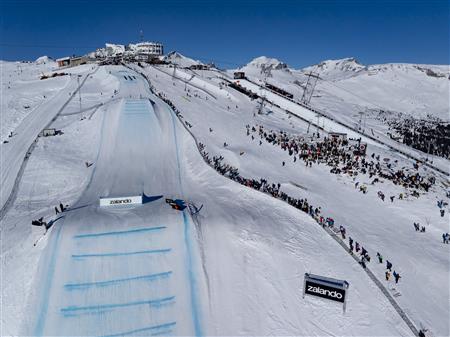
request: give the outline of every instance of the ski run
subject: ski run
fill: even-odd
[[[45,57],[29,63],[1,61],[1,285],[2,291],[1,336],[153,336],[166,335],[227,336],[252,335],[351,336],[411,336],[420,332],[430,336],[449,336],[449,152],[442,147],[429,154],[396,138],[407,133],[398,124],[428,120],[449,123],[449,67],[405,64],[361,66],[355,59],[331,60],[306,69],[295,70],[275,59],[259,57],[240,69],[221,70],[201,64],[178,53],[170,53],[160,65],[141,62],[98,62],[59,69],[55,62]],[[345,305],[322,297],[341,299],[341,292],[309,285],[307,290],[321,296],[304,295],[305,273],[347,281]],[[302,99],[312,69],[321,76],[308,103]]]

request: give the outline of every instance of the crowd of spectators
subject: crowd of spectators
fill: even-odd
[[[381,170],[379,163],[379,156],[377,156],[377,164],[367,164],[363,155],[345,140],[325,138],[321,141],[310,144],[303,140],[288,136],[285,132],[276,133],[272,131],[268,133],[264,131],[263,126],[258,126],[259,137],[275,145],[279,145],[293,157],[294,162],[301,158],[307,165],[324,163],[336,170],[351,175],[357,175],[358,168],[363,173],[369,173],[371,177]],[[313,205],[305,198],[295,198],[282,191],[280,183],[273,183],[264,178],[257,179],[244,177],[240,174],[238,169],[224,162],[224,156],[210,156],[203,143],[198,143],[199,150],[205,161],[219,173],[224,176],[243,185],[267,194],[285,202],[312,217],[318,224],[340,236],[344,243],[346,239],[346,228],[342,225],[337,227],[333,218],[322,215],[322,209]],[[364,269],[371,260],[369,253],[358,241],[353,246],[353,240],[350,236],[347,246],[350,254],[359,253],[359,263]],[[180,112],[168,98],[162,93],[156,94],[169,105],[180,118]],[[247,124],[247,135],[250,135],[250,128]],[[254,126],[251,130],[254,134],[257,130]],[[344,164],[339,169],[338,164]],[[398,175],[399,179],[405,175]],[[374,165],[376,170],[372,172]]]
[[[384,118],[384,122],[389,126],[389,133],[391,137],[409,146],[426,153],[448,159],[450,159],[450,123],[428,115],[426,119],[418,119],[413,117],[401,118]]]
[[[262,125],[251,126],[246,125],[247,135],[252,137],[253,140],[259,137],[259,146],[264,141],[275,146],[279,146],[292,157],[294,162],[298,160],[304,162],[307,167],[311,167],[314,163],[318,165],[323,164],[331,167],[330,173],[337,174],[344,174],[355,177],[359,174],[368,175],[372,185],[381,182],[381,179],[390,180],[396,185],[413,190],[413,195],[419,196],[417,190],[428,191],[431,186],[436,183],[433,176],[426,177],[419,173],[419,164],[415,162],[414,166],[409,169],[405,167],[397,168],[398,160],[391,161],[387,158],[383,159],[374,153],[368,156],[361,149],[361,140],[348,140],[344,138],[324,137],[318,138],[314,141],[305,139],[304,137],[292,136],[283,131],[266,130]],[[366,187],[360,185],[360,189],[365,193]]]
[[[295,198],[282,191],[280,183],[272,183],[264,178],[256,179],[242,177],[238,169],[224,162],[224,156],[211,156],[206,150],[204,143],[199,143],[199,150],[205,161],[219,173],[228,178],[243,185],[267,194],[273,197],[283,201],[307,214],[311,217],[321,226],[341,237],[342,241],[348,246],[348,251],[351,255],[355,254],[359,254],[359,264],[365,269],[371,260],[369,253],[359,242],[355,242],[350,236],[347,245],[346,241],[347,229],[342,225],[337,227],[333,218],[324,216],[321,207],[314,206],[305,198]],[[380,264],[382,262],[381,254],[377,252]]]

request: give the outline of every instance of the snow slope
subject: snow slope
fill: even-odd
[[[263,56],[254,59],[245,66],[239,69],[242,71],[246,72],[251,71],[255,68],[259,69],[261,71],[265,69],[270,67],[274,70],[279,70],[283,69],[287,70],[288,66],[284,63],[274,58],[270,58]]]
[[[201,76],[177,68],[176,77],[165,68],[147,67],[145,73],[157,91],[170,99],[181,112],[181,122],[160,99],[148,91],[145,81],[138,73],[120,66],[107,66],[92,74],[83,86],[83,113],[74,99],[51,125],[64,131],[63,136],[39,140],[20,181],[16,200],[2,222],[2,269],[4,273],[2,291],[2,335],[143,335],[158,334],[181,335],[279,335],[411,336],[411,332],[368,276],[347,252],[307,215],[278,200],[224,178],[204,163],[188,130],[205,146],[210,155],[222,155],[245,176],[280,182],[283,190],[296,197],[305,197],[346,228],[351,236],[367,248],[373,259],[369,267],[381,281],[385,270],[374,261],[376,251],[380,251],[402,275],[401,283],[384,282],[388,289],[395,287],[401,295],[397,300],[418,327],[422,325],[435,335],[448,335],[448,290],[449,260],[447,247],[439,243],[449,217],[441,218],[434,203],[446,192],[442,178],[433,190],[417,199],[396,200],[391,204],[383,203],[376,195],[378,187],[388,195],[405,191],[387,181],[363,195],[353,188],[355,181],[347,176],[331,175],[325,166],[306,168],[301,162],[296,163],[279,147],[253,140],[246,134],[245,125],[258,125],[299,135],[306,135],[308,124],[269,104],[264,115],[254,115],[258,103],[224,85],[223,74],[205,70]],[[343,315],[341,306],[312,297],[301,298],[304,272],[345,279],[350,283],[347,311]],[[98,206],[98,196],[136,195],[142,193],[164,197],[138,207],[103,209]],[[41,238],[42,229],[30,226],[30,220],[44,215],[46,220],[54,218],[53,207],[61,201],[72,207],[34,247],[33,242]],[[179,197],[204,207],[197,217],[173,210],[163,201],[165,197]],[[409,160],[370,142],[369,150],[407,167]],[[426,233],[416,234],[411,225],[414,220],[428,227]],[[278,72],[287,78],[293,74],[283,70],[273,70],[271,80],[278,81]],[[83,73],[83,67],[76,67],[72,73]],[[370,182],[363,174],[356,181]],[[187,122],[193,126],[184,128],[182,122]],[[85,168],[84,160],[94,164]]]
[[[370,107],[403,112],[422,119],[428,114],[436,116],[444,120],[449,120],[449,97],[450,93],[449,80],[450,72],[449,67],[443,66],[415,65],[405,64],[370,65],[366,71],[359,71],[356,75],[336,80],[332,83],[328,81],[319,81],[317,89],[337,96],[351,104],[362,104]],[[422,69],[434,69],[436,76],[430,75]],[[322,100],[317,99],[316,105]]]
[[[101,68],[86,80],[81,92],[83,112],[79,113],[79,102],[72,99],[63,111],[67,116],[60,115],[50,126],[63,131],[62,135],[51,137],[39,137],[28,160],[18,187],[17,196],[4,218],[1,219],[2,241],[2,313],[1,317],[2,334],[17,335],[21,324],[35,318],[26,314],[25,307],[31,292],[40,281],[36,279],[36,272],[40,255],[45,245],[47,236],[42,238],[42,228],[30,226],[30,220],[42,217],[48,222],[54,214],[53,207],[60,203],[71,204],[78,199],[88,182],[91,168],[86,168],[85,161],[93,162],[97,153],[98,139],[98,131],[101,126],[101,118],[107,105],[86,110],[85,99],[95,105],[111,99],[115,87],[114,78],[103,68]],[[33,142],[35,134],[28,134],[29,141]],[[85,67],[78,67],[75,71],[85,70]],[[35,241],[42,239],[38,245],[34,246]]]
[[[306,169],[301,162],[293,163],[292,158],[279,148],[264,143],[260,145],[245,135],[245,125],[263,125],[267,128],[286,131],[294,134],[305,135],[309,124],[286,115],[284,111],[269,105],[267,110],[274,111],[267,115],[254,115],[257,103],[234,91],[230,92],[240,101],[236,103],[229,98],[225,99],[219,97],[215,100],[206,99],[205,95],[192,96],[193,88],[185,88],[183,84],[168,76],[162,77],[150,68],[147,68],[152,83],[169,97],[181,111],[184,119],[193,125],[192,132],[197,135],[200,141],[207,145],[207,151],[213,156],[223,155],[226,162],[238,168],[244,176],[258,178],[263,177],[282,184],[282,189],[294,196],[306,198],[326,210],[325,214],[339,220],[339,223],[351,229],[349,234],[371,251],[373,257],[377,251],[393,262],[399,272],[404,276],[400,284],[395,288],[403,294],[398,300],[415,322],[431,329],[438,335],[448,335],[448,325],[444,317],[448,316],[448,288],[441,286],[449,281],[449,256],[445,245],[440,244],[442,232],[448,231],[448,214],[442,219],[436,207],[436,200],[445,199],[447,180],[440,178],[438,186],[430,193],[417,199],[399,200],[390,205],[382,202],[377,196],[377,192],[380,188],[386,195],[397,195],[405,190],[386,181],[378,189],[370,187],[370,180],[368,176],[360,176],[355,180],[345,177],[330,175],[326,167],[316,167]],[[376,153],[393,161],[397,159],[399,167],[413,165],[410,161],[369,141],[369,154]],[[355,181],[368,184],[370,191],[366,197],[352,187]],[[414,232],[412,224],[416,220],[427,227],[427,234],[421,236]],[[384,277],[384,269],[376,264],[372,268],[381,281]],[[432,286],[428,280],[431,274],[435,278]],[[283,228],[276,219],[274,223],[277,229]],[[204,81],[211,84],[215,82],[204,77]],[[281,161],[286,161],[286,168],[282,168]],[[387,282],[386,288],[396,287]],[[320,243],[320,250],[327,244]],[[255,219],[265,218],[258,215]],[[225,141],[229,146],[223,147]],[[261,233],[262,239],[267,236]]]
[[[36,294],[38,300],[34,311],[38,313],[35,324],[27,333],[34,335],[105,335],[126,334],[136,330],[148,334],[177,331],[179,335],[200,334],[196,313],[195,298],[191,294],[189,263],[184,263],[189,257],[189,216],[178,212],[167,212],[172,209],[161,199],[139,209],[99,209],[98,196],[115,196],[139,194],[158,195],[169,193],[181,195],[177,173],[177,157],[174,134],[175,130],[169,112],[156,112],[152,103],[146,99],[127,99],[111,106],[103,121],[100,147],[95,169],[83,195],[61,222],[57,223],[51,234],[40,274],[43,281]],[[132,78],[128,71],[113,72],[122,83],[121,91],[124,96],[146,95],[142,78],[124,80],[124,76]],[[131,167],[123,166],[123,162],[135,164]],[[192,318],[181,313],[192,312]],[[146,149],[145,156],[141,150]]]
[[[301,70],[307,73],[312,71],[320,75],[319,76],[328,80],[340,80],[350,78],[356,76],[361,72],[363,72],[368,69],[361,64],[354,58],[343,58],[345,59],[331,60],[327,60],[319,63],[319,64],[307,67]]]
[[[278,70],[272,70],[268,76],[261,72],[261,67],[268,67],[274,62],[266,58],[257,58],[258,62],[253,61],[243,68],[249,79],[264,86],[264,81],[281,88],[292,94],[295,101],[301,102],[310,71],[314,71],[320,78],[317,83],[313,95],[309,104],[326,116],[369,134],[398,148],[396,141],[391,141],[389,136],[390,130],[381,117],[388,117],[393,119],[406,118],[410,116],[418,119],[425,118],[429,115],[439,118],[444,121],[450,121],[450,67],[443,65],[396,64],[388,64],[364,66],[360,64],[353,58],[325,61],[313,66],[298,70],[289,68]],[[449,161],[439,157],[431,156],[433,163],[443,170],[448,171]],[[421,152],[401,145],[404,151],[412,154],[421,160],[425,160],[428,156]]]
[[[368,108],[402,112],[419,118],[424,117],[428,114],[436,116],[444,120],[449,120],[450,76],[450,67],[446,65],[430,65],[393,63],[367,66],[360,64],[354,57],[337,60],[329,60],[298,70],[289,68],[273,69],[268,81],[283,88],[294,95],[296,99],[300,100],[303,94],[303,89],[306,84],[307,76],[311,71],[319,75],[320,79],[317,83],[316,89],[311,101],[312,106],[323,109],[337,118],[342,118],[355,121],[359,117],[358,112]],[[252,61],[242,69],[252,78],[264,79],[264,75],[260,72],[261,67],[266,67],[276,64],[282,65],[282,61],[261,57]]]
[[[1,180],[2,186],[0,202],[0,208],[3,208],[9,197],[13,189],[18,174],[23,162],[27,159],[30,147],[43,129],[52,122],[59,112],[71,101],[78,87],[77,76],[71,76],[63,89],[58,91],[52,98],[46,100],[29,113],[13,131],[13,136],[5,143],[0,144],[1,158]],[[81,68],[84,77],[89,76],[88,72],[94,69],[86,67]]]
[[[2,112],[0,116],[1,120],[0,131],[0,138],[1,142],[8,139],[7,137],[20,123],[27,115],[53,96],[62,88],[67,84],[69,80],[67,76],[39,80],[42,74],[47,74],[54,68],[56,64],[45,57],[41,57],[34,62],[27,63],[23,62],[14,62],[0,61],[1,77],[1,93],[0,108]]]
[[[49,57],[47,56],[42,56],[38,58],[34,61],[36,65],[45,64],[50,64],[51,66],[55,66],[57,65],[55,61]]]
[[[196,61],[179,53],[175,51],[173,51],[161,58],[165,61],[183,68],[189,67],[193,65],[203,64],[199,61]]]

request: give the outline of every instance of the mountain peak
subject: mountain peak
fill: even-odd
[[[353,76],[359,72],[367,69],[367,67],[359,63],[356,58],[352,57],[347,58],[326,60],[319,63],[319,64],[307,67],[302,70],[307,72],[312,71],[317,72],[321,77],[330,79],[345,78]]]
[[[45,64],[54,62],[51,58],[45,55],[46,56],[42,56],[36,59],[35,62],[37,64]]]
[[[288,68],[287,64],[284,63],[275,58],[270,58],[265,56],[262,56],[255,58],[246,65],[245,67],[252,66],[250,67],[263,68],[272,67],[272,69],[278,69],[276,70],[284,69]]]
[[[356,58],[352,57],[348,57],[350,58],[345,58],[333,60],[327,60],[323,61],[317,65],[317,67],[324,70],[328,69],[329,70],[353,71],[357,71],[361,70],[365,68],[365,66],[359,63]]]
[[[177,66],[184,67],[188,67],[194,65],[202,64],[202,62],[194,60],[188,57],[187,57],[176,51],[172,51],[162,58],[165,61],[173,64],[177,64]]]

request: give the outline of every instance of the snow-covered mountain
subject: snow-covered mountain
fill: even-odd
[[[55,61],[51,58],[47,56],[42,56],[38,58],[34,61],[34,62],[39,65],[42,64],[49,64],[54,65],[55,63]]]
[[[427,115],[432,115],[445,120],[450,120],[449,111],[449,66],[443,66],[404,64],[386,64],[370,66],[352,76],[344,77],[330,81],[318,81],[318,87],[321,97],[317,99],[315,103],[325,107],[324,98],[333,96],[343,99],[347,103],[375,109],[389,110],[408,114],[417,118],[423,118]]]
[[[369,114],[377,109],[394,110],[417,116],[427,111],[440,117],[448,107],[448,66],[394,64],[363,66],[353,59],[325,61],[316,66],[297,70],[276,59],[258,57],[243,68],[251,82],[240,78],[240,85],[265,98],[265,107],[259,115],[260,102],[229,86],[232,77],[214,69],[198,72],[183,68],[200,63],[173,51],[163,58],[179,66],[176,71],[166,65],[85,65],[64,69],[67,75],[41,79],[41,74],[52,69],[49,64],[2,62],[2,140],[1,149],[2,313],[2,335],[181,335],[410,336],[414,333],[390,301],[395,301],[417,329],[425,328],[428,336],[448,336],[450,255],[441,235],[448,231],[448,177],[416,160],[425,161],[425,154],[388,138],[384,122]],[[305,153],[326,153],[331,151],[301,151],[318,145],[334,130],[367,143],[365,162],[351,149],[344,150],[353,160],[334,165],[330,160],[303,158]],[[302,294],[305,272],[346,280],[350,285],[344,315],[341,304]],[[296,103],[302,97],[308,71],[314,67],[321,75],[309,105],[325,112],[324,116]],[[142,197],[148,196],[149,202],[132,206],[99,206],[99,197]],[[362,268],[360,250],[350,255],[349,236],[367,251],[372,260],[365,262],[371,274]],[[292,101],[261,87],[265,80],[295,95]],[[401,276],[399,283],[386,276],[386,259]],[[189,206],[181,212],[164,199],[183,199]],[[431,177],[437,182],[427,189],[408,186]],[[356,130],[362,111],[367,112],[367,130]],[[37,137],[44,127],[61,131],[57,136]],[[449,160],[430,157],[436,167],[446,170]],[[52,227],[32,226],[31,221],[41,218]],[[69,205],[61,215],[54,206]],[[426,231],[416,231],[412,224],[418,222]],[[327,217],[335,226],[318,224]],[[293,204],[294,199],[306,206],[301,209]],[[345,164],[358,162],[350,171]]]
[[[272,66],[273,70],[269,74],[271,83],[277,85],[291,93],[299,100],[301,99],[308,75],[311,71],[320,75],[310,104],[315,107],[329,111],[337,118],[349,120],[357,118],[358,112],[368,109],[386,110],[403,113],[422,118],[429,114],[445,120],[450,120],[449,109],[450,87],[449,89],[450,67],[445,65],[430,65],[394,63],[374,65],[362,65],[354,58],[348,58],[337,60],[329,60],[301,69],[286,68],[284,62],[260,56],[242,68],[251,79],[262,80],[267,76],[260,70]]]
[[[327,60],[319,63],[319,64],[307,67],[302,69],[303,71],[308,73],[311,71],[318,74],[322,78],[333,80],[346,78],[354,76],[368,69],[354,58],[343,58],[345,59],[331,60]]]
[[[202,62],[198,61],[196,61],[190,58],[183,55],[176,51],[173,51],[162,57],[162,61],[163,60],[171,64],[175,64],[179,67],[183,68],[193,66],[191,65],[196,65],[203,64]]]
[[[274,58],[270,58],[263,56],[254,59],[248,63],[245,67],[241,68],[242,71],[245,71],[251,68],[258,68],[262,69],[266,68],[271,67],[276,70],[287,69],[288,65]]]

